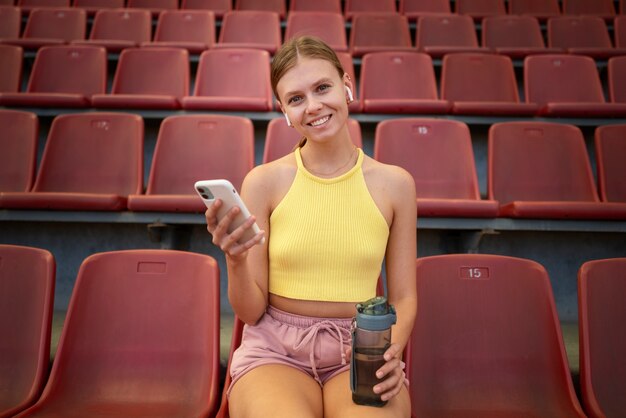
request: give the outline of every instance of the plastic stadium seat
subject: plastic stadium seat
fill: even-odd
[[[357,89],[357,80],[353,58],[349,52],[343,52],[339,51],[335,53],[341,63],[344,70],[350,77],[353,82],[354,89],[353,90],[353,102],[349,104],[349,111],[353,113],[358,113],[362,111],[362,104],[359,98],[359,92]]]
[[[260,11],[233,11],[225,13],[223,19],[218,42],[214,47],[221,48],[246,48],[263,49],[267,51],[271,54],[275,53],[282,43],[281,38],[280,18],[278,14],[274,12]]]
[[[111,94],[98,94],[93,96],[92,100],[94,107],[107,108],[179,109],[182,98],[189,93],[189,55],[186,49],[176,48],[130,48],[122,51],[120,55],[118,64],[112,87]]]
[[[600,202],[595,186],[585,143],[581,130],[577,126],[545,122],[503,122],[492,125],[489,131],[488,148],[488,197],[500,201],[500,216],[519,218],[565,219],[626,219],[626,204]]]
[[[612,19],[616,14],[613,0],[562,0],[563,14],[574,15],[593,15],[608,19]]]
[[[561,14],[558,0],[508,0],[509,14],[514,15],[526,15],[534,17],[542,21]]]
[[[620,15],[622,16],[617,16],[614,20],[614,24],[613,28],[614,34],[614,43],[616,48],[626,48],[626,16]]]
[[[25,92],[9,93],[0,93],[0,104],[7,106],[62,107],[89,107],[92,102],[93,95],[104,93],[106,88],[107,72],[107,56],[104,48],[95,46],[62,45],[43,47],[38,50],[28,84]]]
[[[69,114],[57,116],[52,122],[37,177],[32,191],[27,193],[0,193],[0,207],[18,209],[106,210],[110,211],[126,209],[127,195],[141,193],[143,177],[143,121],[140,116],[126,113],[115,113],[96,112],[92,113]]]
[[[12,93],[19,92],[21,85],[23,53],[23,49],[18,46],[0,44],[0,94],[5,92]]]
[[[0,0],[0,6],[14,6],[15,3],[14,0]]]
[[[84,10],[75,8],[39,8],[33,10],[29,15],[24,31],[21,38],[11,39],[4,39],[2,43],[8,43],[21,46],[27,49],[37,49],[43,46],[50,45],[62,45],[77,40],[81,40],[85,38],[86,30],[86,13]]]
[[[626,54],[626,49],[621,50],[613,48],[606,24],[604,20],[598,17],[592,16],[562,16],[549,19],[547,25],[547,33],[548,45],[552,47],[566,49],[569,53],[589,56],[601,59],[615,55]]]
[[[397,12],[395,0],[344,0],[344,15],[347,20],[351,20],[356,14],[363,13],[393,13]]]
[[[420,301],[406,359],[413,416],[434,418],[460,416],[468,418],[491,417],[585,417],[577,398],[573,385],[549,276],[544,267],[531,260],[496,255],[474,254],[453,254],[417,258],[417,293]]]
[[[272,94],[270,82],[270,57],[268,51],[249,49],[215,49],[206,51],[201,54],[197,72],[193,96],[188,96],[182,99],[183,109],[212,110],[239,110],[268,111],[272,109]]]
[[[52,416],[181,417],[211,417],[218,402],[219,369],[219,326],[220,322],[219,269],[217,262],[210,256],[188,252],[160,250],[129,250],[95,254],[85,259],[78,272],[50,378],[39,401],[18,417]]]
[[[422,217],[496,217],[498,212],[498,202],[491,200],[481,200],[478,184],[471,138],[468,126],[462,122],[449,120],[408,118],[386,120],[377,125],[375,137],[374,157],[377,161],[402,167],[412,175],[415,181],[417,196],[417,216]]]
[[[342,15],[341,0],[317,0],[313,2],[309,0],[290,0],[290,12],[323,12],[338,13]]]
[[[3,109],[0,112],[0,130],[2,134],[0,138],[0,192],[28,192],[32,187],[35,175],[38,145],[38,118],[35,113]]]
[[[33,404],[38,398],[47,378],[50,359],[50,343],[56,267],[53,255],[46,250],[36,248],[11,245],[0,245],[0,328],[0,333],[3,342],[0,346],[0,416],[10,417]]]
[[[286,12],[286,0],[235,0],[235,5],[234,10],[264,11],[273,12],[277,13],[282,20],[285,16]]]
[[[306,35],[318,37],[328,44],[332,48],[336,51],[347,51],[348,48],[344,18],[340,13],[326,12],[303,12],[293,11],[289,13],[286,25],[285,38],[286,41],[297,36]]]
[[[215,18],[213,13],[207,10],[165,10],[159,16],[153,42],[142,43],[141,46],[174,47],[185,48],[192,54],[199,54],[205,50],[213,47],[215,43]]]
[[[14,39],[19,38],[20,34],[21,24],[21,13],[19,8],[10,6],[0,6],[0,40],[4,38]]]
[[[268,163],[284,156],[292,152],[298,144],[302,137],[295,129],[288,127],[284,118],[280,117],[271,120],[268,125],[264,145],[263,163]],[[348,127],[352,141],[356,147],[362,148],[362,137],[360,124],[357,120],[348,118]]]
[[[504,0],[456,0],[456,5],[455,9],[456,13],[469,16],[477,20],[482,20],[483,17],[498,15],[505,15],[506,11],[505,7]]]
[[[157,16],[161,11],[166,10],[174,10],[178,9],[179,4],[179,0],[127,0],[127,8],[132,8],[145,9],[150,11],[153,16]]]
[[[442,62],[441,85],[441,98],[452,102],[452,111],[456,114],[487,115],[534,115],[538,109],[537,104],[527,103],[520,103],[517,84],[512,61],[508,56],[493,54],[458,53],[445,55]]]
[[[608,76],[609,98],[612,103],[626,103],[626,56],[621,57],[613,57],[608,60]]]
[[[350,33],[350,51],[354,57],[358,57],[368,53],[386,51],[406,51],[413,50],[411,43],[411,39],[408,21],[407,17],[396,13],[361,13],[354,16],[352,22],[352,27]]]
[[[590,260],[579,268],[578,280],[580,363],[581,392],[584,407],[589,418],[619,417],[626,411],[626,400],[619,388],[623,388],[626,383],[626,363],[620,359],[626,348],[626,334],[612,329],[609,324],[623,324],[626,319],[626,306],[621,298],[626,292],[626,258]]]
[[[110,9],[121,8],[125,7],[125,0],[73,0],[73,7],[85,9],[88,15],[93,16],[98,11],[102,9]]]
[[[519,59],[531,54],[560,53],[565,52],[560,48],[546,48],[539,22],[534,16],[511,15],[506,16],[496,16],[484,18],[482,22],[482,45],[498,53]]]
[[[128,208],[133,211],[204,212],[207,208],[194,190],[194,183],[199,180],[214,179],[228,179],[239,191],[244,178],[254,165],[254,127],[248,118],[220,115],[184,115],[167,117],[161,125],[152,163],[147,189],[145,195],[129,195]]]
[[[446,15],[451,13],[450,0],[400,0],[399,7],[399,12],[413,21],[423,15],[441,14]]]
[[[610,117],[626,115],[626,104],[620,103],[606,103],[595,61],[591,57],[571,55],[539,55],[526,57],[524,65],[525,98],[527,102],[540,104],[540,114],[548,116],[588,117]]]
[[[225,375],[225,379],[223,387],[221,402],[217,413],[216,418],[229,418],[229,405],[228,401],[227,390],[230,386],[232,382],[230,372],[230,368],[234,352],[240,345],[245,324],[236,315],[234,316],[228,362]]]
[[[416,32],[415,47],[420,51],[425,52],[434,57],[440,57],[448,53],[457,52],[486,52],[488,49],[479,47],[475,26],[474,22],[471,17],[463,15],[431,16],[426,15],[419,18]]]
[[[624,162],[626,159],[626,124],[618,125],[607,125],[596,128],[595,133],[595,150],[598,185],[598,190],[602,201],[607,202],[619,202],[626,203],[626,169]]]
[[[221,20],[224,14],[232,9],[232,0],[181,0],[181,9],[206,10],[212,11],[217,19]]]
[[[119,52],[126,48],[138,47],[144,42],[149,42],[151,39],[151,16],[150,12],[146,10],[130,9],[118,9],[108,10],[104,9],[97,12],[96,13],[89,39],[79,43],[91,44],[103,46],[110,52]]]
[[[25,14],[29,14],[33,9],[38,8],[64,8],[71,7],[70,0],[17,0],[16,4],[21,10]]]
[[[432,60],[428,55],[416,52],[380,52],[368,54],[363,57],[361,68],[360,93],[364,112],[369,113],[447,113],[451,106],[449,102],[438,98],[437,88]]]

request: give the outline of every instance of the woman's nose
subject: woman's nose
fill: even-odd
[[[310,112],[315,112],[320,110],[322,106],[322,103],[314,97],[312,96],[311,96],[307,98],[307,112],[312,113]]]

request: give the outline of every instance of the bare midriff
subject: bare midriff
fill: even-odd
[[[332,318],[349,318],[354,316],[356,312],[355,303],[349,302],[335,302],[313,301],[288,298],[269,293],[269,304],[280,310],[298,315],[313,317]]]

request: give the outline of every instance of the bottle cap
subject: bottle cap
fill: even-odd
[[[356,319],[356,323],[357,327],[363,329],[371,331],[381,331],[389,328],[396,323],[396,314],[395,309],[392,304],[388,304],[386,297],[382,296],[378,296],[356,305],[357,312]]]

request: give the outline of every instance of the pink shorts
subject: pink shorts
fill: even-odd
[[[266,312],[255,326],[244,325],[241,345],[233,354],[230,371],[232,382],[228,390],[228,395],[236,382],[246,373],[259,366],[271,364],[280,364],[293,367],[309,375],[321,385],[339,373],[349,370],[350,364],[346,360],[345,353],[351,343],[351,318],[324,318],[301,316],[285,312],[269,306]]]

